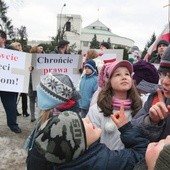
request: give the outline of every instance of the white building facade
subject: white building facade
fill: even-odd
[[[109,38],[113,48],[116,46],[120,46],[124,47],[128,49],[134,46],[134,41],[131,39],[117,35],[111,32],[110,28],[109,28],[103,24],[103,23],[98,20],[89,25],[84,28],[82,28],[82,19],[80,15],[64,14],[58,14],[57,17],[57,30],[61,29],[62,31],[64,27],[64,31],[65,29],[64,39],[68,40],[70,42],[70,46],[71,45],[75,43],[76,44],[76,48],[77,50],[81,49],[82,50],[86,50],[90,48],[90,43],[94,37],[95,33],[97,37],[97,41],[102,42],[107,42]]]

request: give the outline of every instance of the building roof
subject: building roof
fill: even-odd
[[[86,34],[92,34],[103,35],[116,37],[120,37],[131,40],[131,39],[117,35],[111,32],[111,29],[104,25],[101,21],[97,20],[96,21],[89,25],[83,28],[82,27],[81,33]]]
[[[84,28],[87,29],[97,29],[110,31],[110,29],[101,22],[98,20],[94,22],[86,27]]]

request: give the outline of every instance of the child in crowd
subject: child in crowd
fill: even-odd
[[[34,137],[36,132],[41,124],[42,124],[51,117],[55,115],[59,115],[61,113],[60,112],[68,110],[70,111],[77,112],[78,114],[79,110],[78,101],[80,97],[79,93],[76,91],[72,81],[71,80],[69,76],[63,74],[55,73],[48,73],[48,74],[44,76],[44,77],[39,84],[37,88],[38,108],[41,110],[40,117],[35,128],[34,132],[32,136],[33,142],[33,148],[29,148],[28,156],[27,161],[27,166],[28,170],[31,169],[30,167],[35,165],[31,163],[34,158],[34,156],[38,155],[37,156],[44,164],[45,170],[48,166],[50,170],[50,167],[53,165],[47,161],[38,153],[34,147]],[[40,169],[42,168],[37,168]]]
[[[127,148],[119,151],[116,150],[114,151],[109,150],[104,144],[99,143],[99,139],[101,135],[101,129],[96,126],[90,122],[88,118],[81,119],[77,113],[71,111],[67,111],[61,112],[58,116],[54,116],[45,121],[40,127],[36,134],[34,146],[28,159],[27,164],[27,170],[35,170],[39,169],[44,170],[86,170],[111,170],[115,169],[120,170],[132,170],[135,164],[144,157],[145,152],[148,144],[148,140],[143,137],[139,129],[133,128],[127,117],[124,113],[124,107],[125,106],[121,105],[121,109],[116,114],[112,116],[112,121],[114,121],[119,129],[121,133],[121,138]],[[39,100],[40,104],[45,98],[46,100],[46,108],[51,102],[50,98],[46,99],[41,93]]]
[[[120,104],[123,102],[125,106],[125,113],[129,119],[127,120],[131,120],[134,115],[139,111],[142,106],[142,102],[138,93],[134,85],[133,86],[133,81],[131,75],[133,71],[133,68],[131,63],[127,61],[122,61],[118,62],[114,61],[116,62],[111,63],[105,71],[104,77],[101,79],[105,79],[104,84],[101,85],[102,87],[100,91],[97,99],[97,103],[92,105],[89,110],[87,116],[91,121],[93,123],[102,129],[101,138],[100,137],[100,142],[106,144],[107,147],[112,150],[116,149],[120,149],[124,148],[124,144],[121,141],[120,137],[120,133],[117,128],[114,122],[112,121],[111,116],[112,115],[120,109]]]
[[[82,77],[80,81],[79,89],[80,91],[81,99],[79,100],[79,104],[81,116],[82,117],[84,118],[86,115],[89,109],[90,105],[91,99],[94,93],[97,89],[98,88],[97,75],[96,66],[95,62],[91,59],[86,61],[84,68],[85,68],[85,73]]]
[[[157,90],[159,92],[150,94],[150,95],[144,105],[144,106],[138,113],[134,118],[132,122],[134,125],[139,126],[145,130],[146,137],[147,137],[152,141],[157,141],[157,140],[166,138],[167,135],[170,135],[170,47],[168,47],[162,56],[160,64],[158,71],[159,71],[159,76],[161,87],[162,85],[161,90]],[[160,97],[160,94],[163,94],[163,97]]]
[[[159,75],[157,70],[155,66],[152,64],[143,60],[141,60],[134,64],[133,65],[133,71],[134,69],[133,79],[139,94],[140,95],[143,102],[143,104],[144,104],[148,97],[150,93],[156,92],[157,88],[159,88],[158,81],[159,83]]]
[[[94,61],[95,61],[96,66],[97,70],[97,75],[99,73],[104,63],[98,56],[98,52],[94,49],[89,49],[87,52],[85,60],[83,63],[82,69],[79,70],[82,72],[83,72],[82,76],[84,73],[84,66],[87,61],[91,59]]]

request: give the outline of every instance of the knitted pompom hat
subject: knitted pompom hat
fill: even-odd
[[[154,170],[170,170],[170,145],[165,145],[163,149],[160,153],[156,162]]]
[[[79,93],[76,91],[72,82],[68,75],[57,73],[47,73],[49,74],[45,75],[43,79],[42,79],[37,87],[38,106],[40,110],[46,110],[54,108],[62,104],[64,104],[69,101],[67,100],[74,99],[79,99],[80,97]]]
[[[35,148],[36,146],[38,152],[50,162],[59,164],[66,163],[79,157],[86,149],[86,135],[84,125],[81,118],[80,117],[77,113],[70,111],[64,111],[59,114],[59,116],[54,116],[49,119],[43,124],[41,125],[39,130],[35,138]]]
[[[158,70],[162,72],[170,72],[170,47],[169,45],[162,56],[160,63],[159,68]]]
[[[85,68],[88,67],[94,72],[97,72],[96,68],[96,64],[95,61],[94,61],[91,59],[87,60],[87,61],[84,66]]]

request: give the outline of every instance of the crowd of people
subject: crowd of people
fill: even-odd
[[[31,122],[36,122],[35,127],[29,137],[25,146],[28,150],[28,154],[26,162],[28,170],[61,170],[59,169],[77,170],[81,169],[85,170],[109,170],[113,169],[122,170],[170,170],[170,48],[169,43],[165,40],[160,40],[156,46],[157,55],[148,61],[141,60],[138,52],[134,51],[136,56],[134,64],[127,60],[117,61],[106,63],[99,59],[97,51],[93,49],[89,49],[81,69],[79,86],[78,91],[69,75],[58,73],[47,73],[40,81],[36,90],[33,90],[32,83],[32,72],[34,68],[28,65],[30,72],[30,78],[28,94],[29,100],[29,108],[31,115]],[[18,93],[12,92],[0,91],[0,97],[7,116],[7,124],[11,130],[16,133],[21,133],[17,120],[17,104]],[[6,33],[0,30],[0,48],[9,48],[15,50],[22,51],[22,46],[18,43],[13,43],[5,47],[6,37]],[[69,41],[62,40],[59,45],[53,53],[64,54],[69,54]],[[29,53],[43,53],[42,47],[35,46],[30,49]],[[23,116],[29,116],[27,109],[27,101],[22,102]],[[106,42],[101,43],[101,50],[107,50],[111,46]],[[39,116],[36,121],[35,114],[36,101],[40,112]],[[27,98],[27,94],[21,93],[22,100],[25,100],[23,96]],[[157,69],[153,63],[160,64]]]

